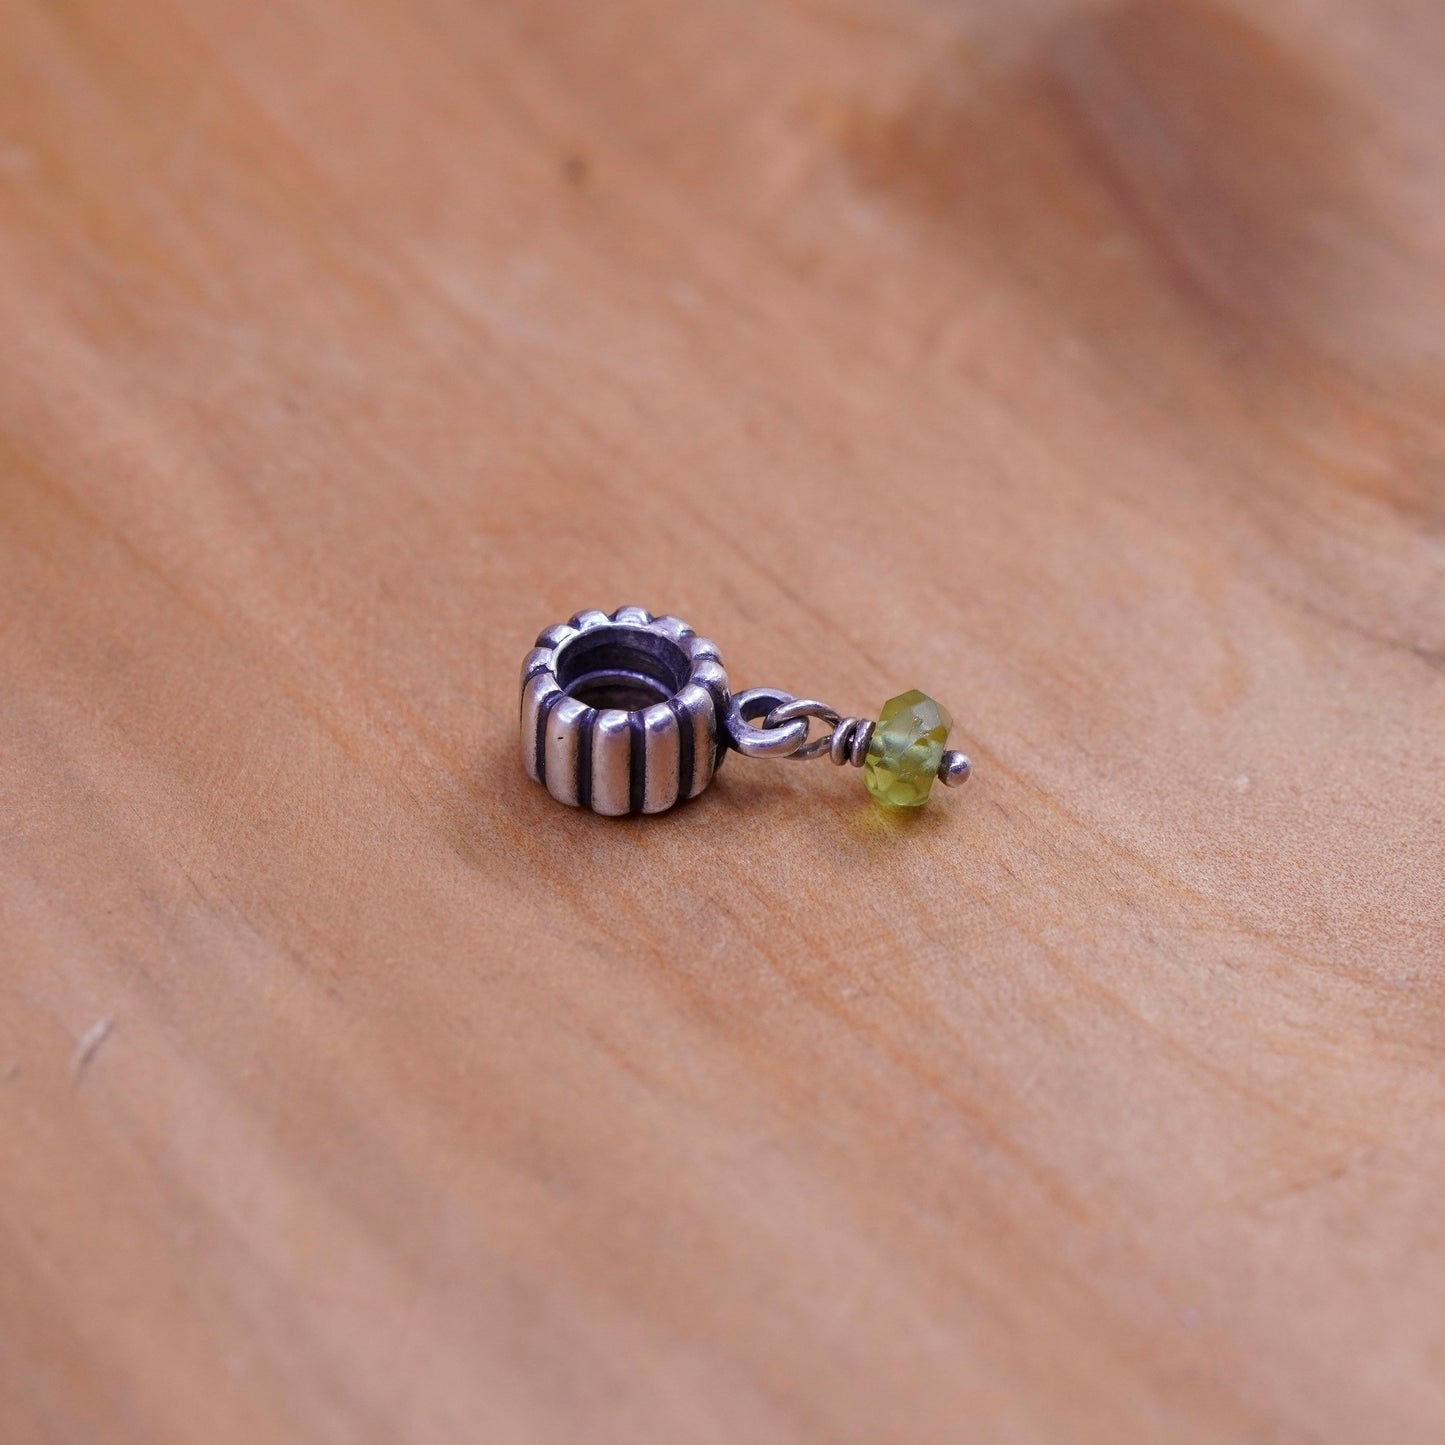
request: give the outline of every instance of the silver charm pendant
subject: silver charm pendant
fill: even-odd
[[[885,705],[879,721],[845,716],[823,703],[765,687],[733,695],[718,647],[675,616],[655,617],[640,607],[624,606],[609,614],[592,609],[542,631],[522,670],[521,741],[526,772],[559,801],[609,816],[661,812],[703,791],[730,749],[751,757],[805,759],[823,756],[864,769],[869,792],[884,805],[910,807],[924,802],[935,778],[953,786],[966,780],[972,768],[964,754],[943,747],[952,721],[941,706],[917,692],[906,693]],[[810,726],[816,718],[825,730],[810,739]]]

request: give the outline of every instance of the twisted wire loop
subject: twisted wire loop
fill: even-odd
[[[862,766],[876,724],[871,720],[841,715],[835,708],[815,699],[800,699],[778,689],[756,688],[734,696],[725,725],[730,745],[747,756],[810,760],[827,754],[835,763]],[[824,724],[825,730],[814,737],[808,736],[814,719]],[[761,727],[749,725],[760,719]]]
[[[796,699],[773,708],[763,721],[766,728],[800,719],[818,719],[826,725],[827,731],[812,739],[790,756],[806,760],[827,754],[835,764],[862,766],[876,724],[872,720],[842,715],[829,705],[813,699]]]
[[[750,757],[777,757],[803,761],[827,754],[836,765],[864,766],[877,725],[874,720],[843,715],[817,699],[800,699],[778,689],[756,688],[733,695],[722,724],[728,746]],[[948,787],[957,787],[968,780],[973,766],[967,756],[956,749],[944,750],[938,766],[937,779]],[[808,737],[813,719],[824,724],[825,730],[815,737]]]

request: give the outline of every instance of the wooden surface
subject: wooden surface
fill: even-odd
[[[4,0],[0,36],[0,1440],[58,1442],[699,1442],[1437,1442],[1445,1437],[1445,372],[1445,16],[1436,0],[993,0],[570,0],[196,1]],[[681,613],[721,641],[735,686],[774,684],[860,710],[919,685],[952,707],[976,780],[905,821],[872,811],[854,773],[732,760],[704,799],[665,818],[616,824],[560,808],[521,776],[514,736],[517,668],[537,629],[582,607],[627,601]]]

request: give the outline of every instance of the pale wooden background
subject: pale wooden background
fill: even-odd
[[[1437,1442],[1445,1437],[1445,190],[1445,13],[1436,0],[713,0],[2,1],[0,26],[0,1440],[25,1442],[727,1442]],[[977,778],[905,826],[871,810],[854,773],[732,760],[703,800],[666,818],[618,824],[568,812],[522,779],[513,738],[517,665],[541,625],[623,600],[681,613],[722,642],[735,685],[775,684],[864,710],[915,684],[952,707]]]

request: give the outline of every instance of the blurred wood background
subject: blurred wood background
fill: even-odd
[[[1445,1439],[1445,87],[1445,13],[1436,0],[718,0],[357,1],[2,0],[0,38],[0,1439],[27,1442],[717,1442],[1433,1442]],[[580,608],[628,601],[680,613],[721,642],[735,687],[774,684],[863,711],[914,685],[950,706],[976,779],[903,822],[871,810],[856,773],[731,760],[711,793],[668,817],[616,824],[558,807],[519,771],[515,672],[537,629]]]

